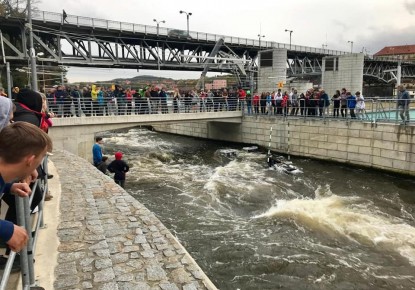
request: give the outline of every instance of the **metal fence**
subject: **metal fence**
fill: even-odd
[[[46,155],[40,167],[42,173],[34,183],[31,189],[33,193],[28,197],[23,198],[16,196],[15,198],[16,202],[17,220],[17,224],[25,228],[29,238],[26,247],[25,246],[18,256],[15,252],[11,251],[8,259],[1,279],[0,290],[6,290],[7,286],[14,261],[19,256],[20,259],[22,284],[22,289],[44,289],[41,287],[36,285],[34,269],[34,257],[39,230],[43,225],[43,220],[44,200],[45,196],[48,191],[48,170],[47,166],[48,158]],[[37,216],[33,215],[31,209],[31,205],[33,200],[34,194],[37,189],[40,189],[42,193],[42,200],[38,205]],[[35,225],[33,229],[33,224]]]
[[[58,117],[105,116],[152,114],[163,114],[209,112],[232,111],[243,111],[244,116],[253,116],[295,118],[302,118],[306,119],[310,118],[365,121],[376,122],[393,122],[397,123],[402,121],[398,107],[396,98],[379,98],[365,99],[363,108],[358,107],[352,108],[348,105],[335,107],[332,99],[329,106],[320,105],[319,100],[314,100],[314,105],[310,106],[308,102],[297,101],[297,105],[289,103],[284,106],[261,100],[256,103],[253,99],[243,100],[238,98],[208,97],[203,98],[198,96],[174,98],[170,96],[164,100],[157,98],[142,98],[119,102],[116,100],[101,103],[79,99],[74,102],[70,100],[65,104],[53,104],[49,103],[49,107]],[[412,103],[413,110],[409,104],[408,108],[410,119],[415,118],[415,102]]]

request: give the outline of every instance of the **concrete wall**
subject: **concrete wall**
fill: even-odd
[[[252,144],[268,147],[270,128],[273,127],[271,143],[272,150],[283,153],[289,152],[293,155],[353,164],[405,174],[415,175],[415,126],[402,126],[386,123],[373,124],[355,121],[346,121],[310,119],[292,119],[285,121],[281,118],[266,118],[246,117],[241,124],[229,124],[214,122],[197,122],[186,124],[175,124],[155,125],[154,128],[159,131],[204,138]]]
[[[286,78],[287,56],[287,49],[281,49],[265,50],[263,52],[272,52],[272,67],[259,67],[257,88],[258,86],[258,92],[270,92],[278,90],[278,82],[284,82],[285,84]],[[262,54],[260,54],[259,58],[259,63],[261,63]]]
[[[64,150],[68,151],[92,162],[92,147],[95,142],[95,136],[101,132],[119,129],[135,127],[141,125],[147,125],[156,124],[160,122],[171,122],[178,123],[182,122],[186,132],[193,131],[199,137],[206,133],[202,128],[197,128],[193,125],[189,125],[190,120],[207,120],[211,119],[217,122],[226,122],[231,123],[233,122],[240,123],[242,115],[241,111],[233,111],[229,112],[204,112],[181,114],[165,114],[110,116],[80,117],[78,118],[57,118],[53,119],[53,125],[49,131],[49,135],[53,138],[54,149]],[[176,134],[181,134],[183,133],[180,129]]]
[[[362,91],[363,83],[363,77],[364,57],[363,53],[355,53],[351,54],[333,57],[327,57],[323,58],[322,79],[322,86],[329,95],[330,97],[334,94],[336,90],[341,90],[341,88],[345,88],[350,91],[354,94],[357,91]],[[330,60],[334,60],[334,70],[326,71],[326,62]]]

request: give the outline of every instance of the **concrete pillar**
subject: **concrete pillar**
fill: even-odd
[[[329,95],[332,96],[336,90],[341,90],[341,88],[345,88],[353,94],[357,91],[362,91],[363,83],[364,53],[355,53],[339,56],[323,57],[322,80],[322,86]]]
[[[285,88],[286,77],[287,57],[287,49],[279,48],[277,49],[267,50],[261,51],[259,58],[259,70],[257,83],[257,87],[259,92],[269,92],[276,91],[280,82],[284,84],[283,91]]]

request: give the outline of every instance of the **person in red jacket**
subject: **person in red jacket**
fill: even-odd
[[[283,116],[287,116],[288,115],[289,97],[287,93],[288,92],[284,92],[284,93],[281,104],[283,112]]]
[[[254,114],[257,114],[258,116],[259,112],[260,96],[258,92],[256,91],[254,95],[253,100]]]
[[[244,112],[246,104],[246,91],[240,87],[239,86],[238,92],[239,106],[239,111],[240,109],[243,113]]]

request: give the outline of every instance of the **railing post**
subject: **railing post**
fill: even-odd
[[[28,254],[27,250],[28,250],[27,246],[21,250],[20,257],[22,286],[24,290],[25,289],[30,286],[30,276],[28,264]],[[15,197],[15,201],[17,214],[17,224],[23,227],[24,228],[26,228],[25,220],[24,205],[23,199],[16,195]],[[31,230],[29,230],[28,235],[31,235]]]

